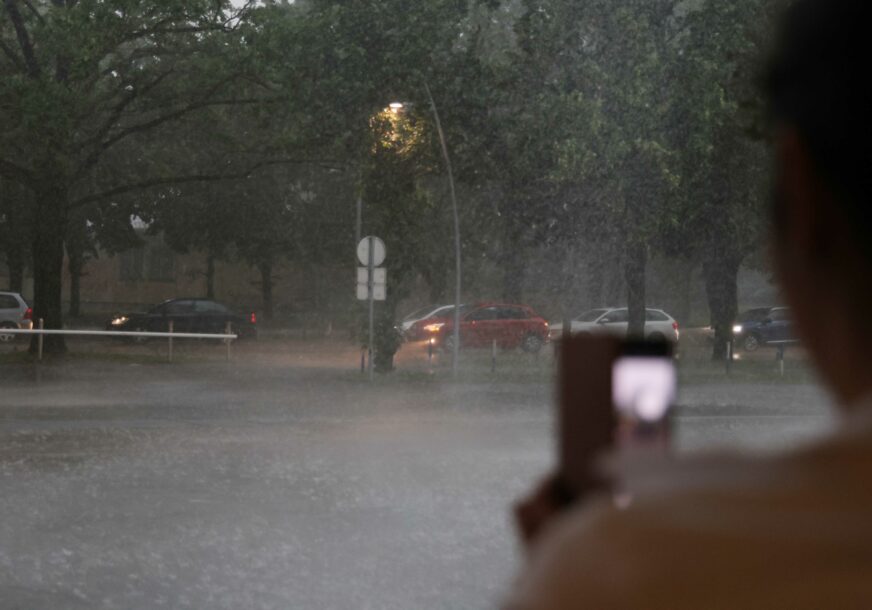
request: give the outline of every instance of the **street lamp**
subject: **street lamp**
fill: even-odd
[[[453,175],[453,170],[437,107],[428,84],[424,82],[424,88],[433,113],[435,123],[439,137],[443,156],[448,176],[452,204],[455,250],[455,272],[456,276],[454,311],[452,375],[457,378],[458,372],[460,341],[460,310],[462,285],[461,245],[459,217],[455,185]],[[391,102],[389,106],[390,111],[397,114],[405,110],[405,104],[401,102]]]

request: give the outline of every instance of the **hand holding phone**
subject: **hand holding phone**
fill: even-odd
[[[540,484],[534,492],[516,507],[516,518],[523,539],[529,546],[559,513],[592,493],[614,491],[616,500],[621,500],[622,482],[613,480],[598,468],[598,459],[612,451],[627,452],[642,447],[665,451],[668,441],[668,416],[675,397],[676,381],[671,345],[665,342],[624,341],[608,336],[570,337],[559,345],[559,397],[557,431],[557,470]]]
[[[666,451],[668,441],[668,417],[676,394],[676,378],[671,344],[665,341],[618,340],[611,337],[580,337],[567,339],[561,346],[558,452],[558,490],[563,492],[565,502],[570,503],[577,497],[598,486],[602,488],[612,485],[596,467],[597,458],[614,449],[623,454],[644,450]]]

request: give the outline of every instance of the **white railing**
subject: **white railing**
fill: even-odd
[[[222,334],[173,332],[173,322],[169,322],[169,332],[130,331],[66,330],[43,328],[43,321],[39,320],[35,329],[10,329],[4,328],[0,329],[0,335],[38,335],[37,356],[39,361],[43,358],[43,337],[47,335],[76,336],[151,338],[168,338],[168,360],[172,363],[173,355],[173,339],[200,339],[223,340],[227,347],[227,359],[231,359],[231,342],[239,338],[237,334],[231,333],[229,323]]]

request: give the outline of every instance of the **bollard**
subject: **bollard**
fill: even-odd
[[[43,357],[44,345],[44,334],[40,333],[37,340],[38,346],[38,361],[42,361]],[[38,321],[38,327],[40,330],[44,330],[44,319],[40,318]]]
[[[785,373],[785,345],[779,345],[777,349],[777,354],[776,356],[779,363],[780,376],[783,377]]]
[[[733,341],[727,341],[726,346],[726,373],[728,377],[731,373],[731,368],[733,360]]]
[[[172,335],[168,339],[168,362],[172,363],[173,359],[173,340]],[[173,329],[174,327],[174,323],[171,319],[168,324],[168,332],[171,334],[175,331]]]
[[[491,360],[491,372],[495,374],[496,368],[497,344],[496,339],[492,341]]]
[[[227,351],[226,356],[228,363],[231,359],[231,347],[232,339],[228,338],[225,339]],[[228,320],[225,325],[225,334],[231,334],[231,324]]]

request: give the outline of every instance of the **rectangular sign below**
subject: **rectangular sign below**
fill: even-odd
[[[373,287],[373,299],[376,301],[382,301],[386,300],[386,288],[385,284],[375,284]],[[368,285],[365,283],[357,283],[357,300],[368,300],[369,297],[368,292]]]
[[[373,269],[373,299],[377,301],[382,301],[386,300],[386,269],[382,267],[377,267]],[[368,282],[369,276],[367,267],[358,267],[357,272],[357,300],[368,300],[369,296]]]
[[[373,275],[374,277],[373,282],[376,284],[386,284],[386,268],[382,267],[377,267],[373,269]],[[357,272],[357,282],[366,284],[368,280],[368,269],[365,267],[358,267]]]

